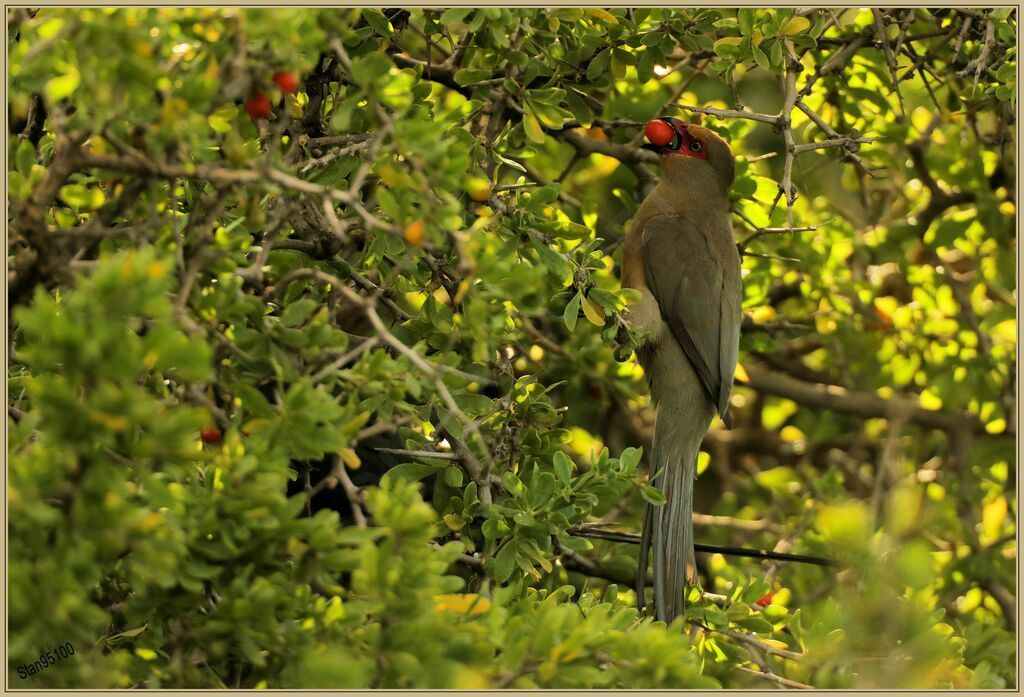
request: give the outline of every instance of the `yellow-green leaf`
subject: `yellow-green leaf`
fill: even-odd
[[[440,612],[453,612],[462,614],[479,615],[488,611],[492,605],[489,600],[477,594],[440,594],[435,596],[435,609]]]
[[[340,455],[345,464],[348,468],[353,470],[358,469],[361,465],[361,460],[353,448],[341,448]]]
[[[619,22],[617,17],[616,17],[606,10],[599,8],[584,8],[584,12],[589,15],[607,22],[611,24],[618,24]]]
[[[222,107],[213,112],[208,118],[208,122],[212,130],[219,133],[227,133],[233,130],[232,120],[236,117],[238,111],[237,106],[233,104],[229,104]]]
[[[594,325],[603,327],[605,323],[604,320],[604,313],[603,308],[589,301],[586,297],[582,297],[581,302],[581,306],[586,317]]]
[[[529,106],[527,104],[523,117],[523,125],[527,136],[530,141],[537,143],[543,143],[545,139],[545,134],[538,119]]]
[[[453,514],[447,514],[442,517],[445,523],[452,531],[460,531],[464,526],[464,521],[459,517]]]
[[[793,17],[783,27],[780,33],[787,36],[797,34],[807,30],[811,26],[811,22],[804,17]]]
[[[621,62],[613,55],[611,58],[611,65],[612,71],[615,77],[621,79],[625,77],[626,73],[626,65]]]

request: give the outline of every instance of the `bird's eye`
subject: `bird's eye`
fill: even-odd
[[[699,141],[692,141],[689,146],[690,150],[695,153],[700,153],[704,145]]]

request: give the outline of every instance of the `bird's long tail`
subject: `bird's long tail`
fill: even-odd
[[[684,612],[687,565],[694,565],[693,532],[692,523],[694,482],[699,448],[713,415],[713,406],[705,396],[699,384],[679,384],[691,382],[676,372],[670,394],[660,394],[658,415],[651,458],[652,484],[664,494],[665,504],[658,506],[648,505],[645,514],[638,569],[638,598],[644,598],[643,590],[646,584],[648,550],[653,547],[654,604],[656,618],[670,623]]]

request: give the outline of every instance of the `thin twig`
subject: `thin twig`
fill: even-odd
[[[800,555],[748,548],[715,545],[695,542],[694,547],[696,551],[721,554],[727,556],[735,556],[800,563],[841,568],[842,564],[834,560],[825,558],[806,555]],[[600,530],[582,527],[574,527],[566,531],[571,535],[581,537],[587,537],[631,544],[640,544],[640,536],[635,534]]]
[[[901,114],[905,116],[905,110],[902,95],[899,88],[899,80],[897,76],[897,65],[893,50],[889,42],[885,29],[883,20],[882,9],[872,9],[875,30],[883,47],[886,61],[891,77],[893,91],[896,93]]]
[[[821,223],[811,225],[796,227],[777,227],[759,228],[742,240],[739,244],[741,254],[744,253],[751,243],[762,237],[769,235],[795,233],[815,231],[834,222],[834,219]]]
[[[355,523],[359,528],[367,528],[367,520],[362,510],[362,499],[360,489],[352,481],[340,456],[335,455],[333,459],[333,466],[332,470],[342,487],[350,503]]]
[[[316,373],[310,378],[313,384],[317,384],[359,357],[364,353],[379,345],[380,339],[376,337],[370,337],[354,348],[345,353]]]
[[[453,453],[448,453],[435,451],[419,450],[409,450],[393,448],[377,447],[373,449],[379,452],[381,452],[419,458],[449,460],[455,461],[459,460],[459,456]]]
[[[721,119],[738,118],[752,120],[769,124],[774,126],[779,124],[780,120],[780,115],[772,115],[744,110],[721,109],[713,107],[688,105],[679,104],[678,106],[689,111],[702,114],[711,115]]]
[[[770,681],[782,686],[799,689],[815,689],[812,685],[802,683],[768,672],[759,672],[743,666],[734,666],[738,669],[754,677]]]

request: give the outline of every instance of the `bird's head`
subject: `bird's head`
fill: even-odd
[[[717,133],[698,125],[689,124],[672,117],[661,117],[647,122],[644,131],[647,142],[642,147],[660,155],[664,174],[671,178],[713,177],[721,189],[727,192],[735,177],[735,159],[730,147]]]

